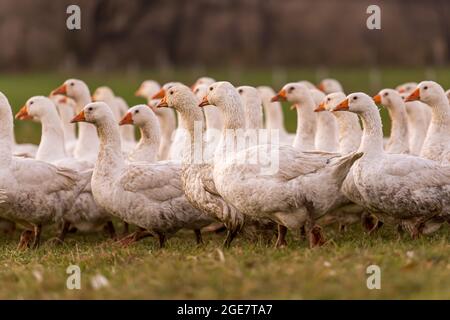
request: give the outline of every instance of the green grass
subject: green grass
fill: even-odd
[[[406,237],[399,240],[394,232],[386,227],[372,237],[364,234],[359,226],[354,225],[348,233],[340,234],[332,227],[326,228],[327,244],[322,248],[308,249],[306,241],[290,236],[288,247],[277,250],[265,241],[252,241],[238,238],[230,250],[221,249],[223,235],[209,234],[205,236],[206,243],[202,246],[195,246],[193,234],[184,232],[169,240],[165,249],[157,249],[155,240],[150,238],[126,248],[120,247],[101,235],[70,235],[65,244],[59,247],[45,242],[37,251],[19,251],[15,250],[17,239],[0,239],[0,299],[102,299],[174,299],[362,299],[423,299],[450,298],[450,266],[448,238],[450,234],[448,226],[436,234],[413,241]],[[81,290],[66,290],[66,269],[71,263],[81,267]],[[366,286],[366,267],[374,263],[381,268],[381,290],[369,290]],[[90,279],[99,274],[108,279],[109,286],[94,290]],[[46,232],[46,238],[52,236]]]
[[[442,230],[432,236],[413,241],[406,237],[398,241],[396,233],[387,228],[369,238],[356,225],[348,233],[340,234],[333,228],[326,228],[328,243],[322,248],[309,250],[305,241],[290,237],[288,248],[276,250],[265,242],[255,242],[238,238],[230,250],[223,250],[224,260],[220,253],[223,235],[209,234],[205,236],[206,245],[197,247],[191,233],[180,233],[169,241],[166,249],[158,250],[152,238],[126,248],[119,247],[101,235],[70,235],[66,243],[59,247],[45,244],[36,251],[16,251],[18,234],[12,239],[0,237],[0,298],[16,299],[25,298],[49,299],[54,298],[74,299],[123,298],[197,298],[201,299],[228,298],[304,299],[363,298],[373,299],[388,298],[450,298],[450,262],[449,229],[447,225]],[[0,90],[7,95],[16,112],[31,95],[46,95],[68,77],[78,77],[85,80],[92,89],[100,85],[109,85],[132,105],[144,101],[132,95],[143,79],[154,78],[163,83],[170,80],[178,80],[190,84],[199,76],[206,73],[193,70],[183,70],[169,73],[151,72],[139,74],[95,74],[83,72],[72,74],[4,74],[0,76]],[[218,79],[230,79],[235,85],[247,84],[254,85],[271,84],[278,90],[282,82],[306,79],[316,82],[315,70],[292,70],[284,74],[283,79],[273,81],[271,73],[260,71],[240,72],[212,71],[207,73]],[[374,95],[375,89],[370,87],[367,70],[349,69],[330,70],[328,75],[341,80],[347,92],[361,91]],[[395,68],[381,70],[381,87],[391,87],[405,81],[419,81],[424,78],[424,69],[403,70]],[[16,135],[19,142],[39,142],[39,124],[16,121]],[[82,290],[66,290],[66,268],[73,263],[82,268]],[[368,290],[366,286],[366,267],[372,264],[380,265],[382,272],[382,290]],[[92,287],[90,279],[99,273],[109,279],[109,286],[96,290]],[[446,88],[450,87],[449,68],[436,70],[436,79]],[[287,128],[295,130],[295,114],[285,106]],[[385,110],[382,111],[386,134],[390,131]],[[55,234],[46,231],[47,239]]]
[[[70,77],[76,77],[85,80],[92,90],[101,85],[108,85],[114,90],[116,94],[124,97],[131,106],[145,101],[134,96],[134,93],[144,79],[155,79],[162,83],[175,80],[191,85],[200,75],[208,74],[218,80],[228,80],[236,85],[259,85],[268,84],[273,86],[278,91],[285,82],[307,79],[314,83],[318,81],[317,74],[313,69],[287,70],[274,77],[271,72],[258,70],[242,71],[222,71],[216,70],[204,71],[184,69],[179,71],[131,73],[122,74],[116,73],[96,74],[89,72],[59,73],[7,74],[0,75],[0,90],[8,96],[14,112],[18,111],[28,98],[34,95],[48,95],[50,91],[58,86],[66,79]],[[380,88],[371,87],[368,69],[359,69],[347,68],[345,69],[332,69],[327,71],[327,76],[338,78],[342,83],[347,93],[361,91],[373,95],[381,88],[392,87],[407,81],[420,81],[424,79],[426,73],[423,68],[408,69],[386,68],[380,70]],[[18,142],[27,142],[38,143],[40,136],[40,128],[38,124],[27,121],[16,121],[16,136]],[[450,88],[449,68],[441,68],[434,71],[435,80],[441,83],[446,88]],[[295,132],[296,124],[296,113],[290,110],[285,102],[285,122],[289,131]],[[383,120],[385,136],[389,134],[390,126],[386,110],[382,107],[381,112]]]

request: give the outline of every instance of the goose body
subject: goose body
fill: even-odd
[[[350,199],[370,211],[382,216],[384,220],[400,224],[414,236],[427,231],[427,227],[432,220],[448,217],[450,189],[450,170],[433,161],[405,154],[390,154],[385,152],[383,148],[381,119],[377,108],[371,98],[362,93],[352,93],[335,110],[347,110],[359,114],[363,121],[364,131],[362,142],[359,150],[364,155],[352,166],[352,175],[347,178],[342,187],[344,194]]]
[[[175,108],[180,114],[186,129],[190,133],[190,138],[184,147],[184,153],[182,163],[182,178],[184,191],[191,204],[205,213],[210,217],[222,222],[226,227],[228,231],[228,235],[224,246],[229,246],[239,230],[244,226],[244,216],[231,205],[223,199],[216,189],[213,177],[213,170],[214,166],[212,162],[209,158],[198,158],[202,153],[199,142],[202,138],[204,132],[204,128],[200,128],[200,132],[196,136],[195,126],[204,123],[202,111],[198,106],[199,101],[187,86],[179,85],[173,87],[165,97],[163,102],[163,106]],[[209,106],[205,102],[202,106]]]
[[[42,131],[41,142],[36,155],[36,159],[50,163],[62,168],[67,168],[79,172],[85,172],[88,176],[85,189],[79,195],[70,209],[63,216],[63,220],[73,226],[78,227],[83,226],[79,229],[87,230],[85,229],[94,230],[103,225],[111,219],[110,215],[96,204],[92,195],[90,181],[93,167],[92,163],[75,159],[67,156],[64,141],[64,137],[62,125],[59,120],[57,111],[53,102],[49,98],[41,96],[36,96],[29,99],[16,116],[20,119],[25,119],[31,117],[42,124]],[[64,234],[59,239],[63,240]]]
[[[347,201],[339,191],[340,184],[345,177],[351,165],[360,155],[353,154],[346,158],[339,158],[337,154],[303,153],[290,146],[260,145],[243,150],[235,152],[233,156],[225,155],[227,145],[223,140],[216,150],[213,175],[214,182],[219,193],[226,201],[231,203],[241,212],[252,217],[263,219],[269,218],[281,225],[291,229],[297,229],[306,224],[312,237],[316,237],[318,231],[314,223],[316,219],[338,206],[340,201]],[[243,108],[236,89],[229,82],[219,82],[213,85],[213,90],[208,91],[207,100],[218,107],[221,111],[225,120],[225,126],[228,130],[238,128],[244,124],[242,117]],[[276,148],[279,155],[278,170],[265,175],[261,163],[271,163],[273,156],[270,152],[270,148]],[[296,84],[288,84],[279,95],[288,97],[296,90],[308,92],[304,86]],[[250,163],[245,159],[255,159],[259,156],[257,164]],[[315,245],[321,242],[317,239],[311,241],[311,245]]]
[[[450,164],[450,141],[448,138],[450,134],[450,107],[449,102],[442,87],[438,84],[432,81],[422,81],[417,87],[406,99],[407,102],[419,100],[427,104],[431,109],[432,116],[425,140],[422,147],[421,153],[421,157],[437,161],[443,164]]]
[[[101,143],[98,158],[95,165],[91,183],[94,197],[97,203],[111,214],[125,221],[136,225],[151,232],[159,237],[161,246],[164,245],[166,237],[183,228],[197,230],[211,223],[211,219],[190,205],[183,193],[180,176],[181,172],[181,166],[171,161],[163,161],[152,164],[143,162],[135,163],[126,163],[121,152],[121,144],[119,132],[119,128],[109,107],[104,102],[95,102],[87,105],[73,121],[89,121],[97,126]]]
[[[86,175],[79,174],[72,170],[55,166],[44,162],[32,159],[17,158],[12,155],[13,139],[13,121],[11,108],[7,99],[4,95],[0,93],[0,116],[3,124],[0,129],[0,146],[1,150],[0,165],[0,186],[5,189],[4,200],[0,205],[0,213],[2,217],[34,229],[34,247],[38,246],[42,226],[62,221],[64,212],[69,210],[88,181]]]

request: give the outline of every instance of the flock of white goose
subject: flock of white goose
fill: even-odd
[[[345,95],[339,81],[325,78],[317,87],[306,81],[287,83],[277,94],[269,87],[234,86],[228,82],[202,77],[191,88],[176,81],[161,85],[152,80],[144,81],[136,92],[137,96],[147,99],[147,103],[130,107],[108,87],[98,87],[92,96],[86,82],[70,78],[48,96],[31,96],[15,117],[20,120],[30,119],[42,123],[42,134],[39,146],[15,143],[12,111],[6,95],[0,93],[0,213],[3,228],[20,223],[24,228],[19,243],[20,248],[39,247],[42,227],[55,224],[61,229],[55,240],[62,242],[70,230],[97,230],[103,227],[116,238],[112,217],[137,227],[135,231],[122,237],[119,243],[126,245],[148,236],[157,238],[161,248],[169,236],[181,229],[193,229],[198,244],[202,242],[202,229],[216,224],[228,230],[224,244],[228,247],[236,235],[248,228],[272,228],[278,235],[276,247],[284,247],[287,230],[301,231],[312,247],[325,243],[323,226],[336,221],[343,230],[348,224],[360,221],[369,234],[386,222],[415,237],[433,232],[450,219],[450,110],[448,95],[437,82],[405,83],[394,89],[383,89],[373,98],[361,92]],[[285,128],[280,101],[289,101],[297,113],[297,131],[291,135]],[[383,138],[381,118],[376,103],[386,107],[391,119],[390,139]],[[277,139],[263,142],[250,140],[251,132],[276,132]],[[276,171],[263,175],[263,165],[272,159],[274,149],[278,159]],[[232,145],[244,147],[229,148],[230,141],[234,143],[243,138],[252,142]],[[140,139],[136,142],[133,124],[140,129]],[[195,161],[199,149],[202,161]]]

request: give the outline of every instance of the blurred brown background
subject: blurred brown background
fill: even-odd
[[[1,0],[0,5],[0,69],[11,71],[36,70],[70,70],[74,68],[89,68],[95,70],[154,68],[228,66],[264,67],[268,66],[401,65],[439,65],[448,63],[450,59],[450,0],[417,1],[407,0],[376,1],[336,0],[161,0],[154,1],[134,0],[74,0],[70,1],[48,0]],[[69,4],[78,4],[81,8],[81,31],[69,31],[66,27],[66,9]],[[369,4],[378,4],[381,8],[382,29],[371,31],[366,28],[366,9]]]

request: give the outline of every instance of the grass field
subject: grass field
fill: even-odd
[[[40,299],[62,298],[67,299],[132,298],[165,299],[173,298],[224,299],[315,299],[366,298],[370,299],[391,298],[450,298],[450,230],[448,224],[434,235],[413,241],[407,237],[399,239],[393,230],[385,227],[371,237],[364,234],[359,225],[355,225],[345,234],[338,233],[333,226],[325,229],[328,242],[324,247],[309,250],[306,242],[290,235],[288,248],[276,250],[264,241],[255,242],[238,238],[231,249],[223,250],[221,246],[224,236],[219,234],[205,234],[206,245],[196,246],[192,233],[180,233],[168,241],[167,248],[159,250],[151,238],[126,248],[121,248],[101,234],[82,235],[78,234],[70,235],[64,245],[57,246],[46,243],[36,251],[16,251],[18,233],[12,238],[0,237],[0,298],[15,299],[35,298]],[[173,73],[119,74],[97,75],[88,73],[68,74],[5,74],[0,76],[0,90],[7,95],[16,112],[31,95],[46,95],[69,76],[83,78],[92,89],[100,85],[109,85],[132,105],[143,101],[132,95],[144,78],[154,78],[163,82],[174,79],[191,84],[198,75],[193,70]],[[373,95],[367,70],[330,70],[328,76],[335,77],[342,81],[347,92],[364,91]],[[274,83],[271,73],[255,71],[239,73],[207,72],[217,79],[231,79],[233,83],[256,85]],[[390,87],[405,81],[421,81],[424,77],[424,70],[382,69],[381,74],[382,87]],[[39,125],[29,122],[16,122],[16,135],[19,142],[39,142]],[[82,290],[67,290],[66,285],[66,269],[71,263],[81,267]],[[373,264],[381,267],[381,290],[369,290],[366,285],[366,267]],[[290,81],[306,79],[316,82],[315,70],[287,71],[283,79]],[[449,68],[435,71],[435,78],[446,87],[450,87]],[[286,110],[286,124],[292,132],[295,128],[295,114]],[[91,282],[100,276],[106,277],[108,283],[100,289]],[[386,134],[390,128],[383,111]],[[54,233],[46,231],[44,239],[53,237]]]
[[[332,227],[326,229],[327,243],[324,247],[309,250],[305,241],[290,237],[288,247],[278,250],[264,241],[254,242],[238,238],[230,250],[222,250],[223,235],[209,234],[205,236],[206,244],[196,247],[192,233],[181,233],[169,240],[165,249],[158,249],[154,240],[150,238],[126,248],[120,247],[101,235],[71,235],[63,246],[57,246],[47,243],[36,251],[15,251],[17,239],[8,240],[1,237],[0,262],[0,299],[52,299],[56,298],[71,299],[225,299],[342,299],[346,298],[389,299],[425,299],[450,298],[449,226],[432,236],[413,241],[406,237],[399,240],[393,231],[387,228],[372,236],[366,236],[356,224],[348,233],[340,234]],[[366,285],[366,267],[373,264],[381,267],[381,290],[369,290]],[[66,288],[67,266],[77,264],[81,269],[81,290],[70,290]],[[106,278],[108,284],[100,288],[91,282],[100,275]]]

